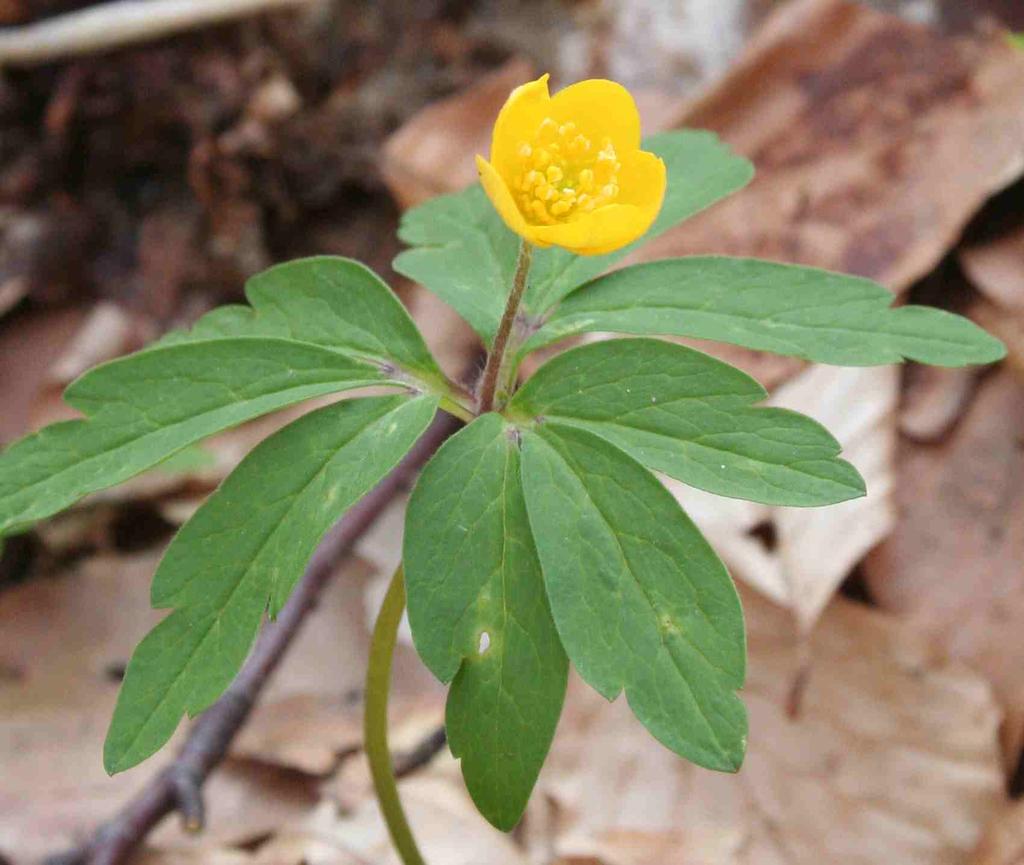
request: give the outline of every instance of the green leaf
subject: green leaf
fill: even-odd
[[[592,281],[569,296],[524,347],[524,353],[580,332],[596,331],[683,336],[710,339],[831,364],[861,366],[893,363],[906,359],[944,366],[989,363],[1005,355],[1003,344],[966,319],[938,309],[921,306],[890,307],[894,296],[883,287],[867,279],[806,267],[748,259],[717,257],[688,257],[630,266]]]
[[[497,414],[486,414],[446,442],[424,470],[408,505],[404,557],[410,623],[420,657],[442,681],[453,681],[448,700],[446,723],[451,752],[461,759],[466,784],[481,813],[499,829],[510,830],[520,818],[548,750],[560,714],[566,686],[567,662],[550,614],[522,496],[519,452],[513,431]]]
[[[706,131],[684,130],[651,135],[644,140],[644,148],[658,155],[666,164],[668,183],[662,208],[653,225],[643,237],[622,249],[603,256],[577,256],[565,250],[552,248],[535,257],[525,304],[529,312],[539,316],[579,286],[599,275],[633,251],[676,225],[747,185],[755,175],[753,165],[746,159],[735,154],[713,133]]]
[[[281,339],[248,337],[223,339],[152,349],[99,366],[72,384],[65,393],[66,402],[86,415],[87,419],[54,424],[12,445],[0,455],[0,534],[5,534],[64,509],[88,493],[114,485],[158,463],[200,439],[263,414],[319,395],[376,384],[397,383],[377,366],[321,347]]]
[[[835,503],[865,494],[864,483],[854,467],[837,457],[841,447],[825,428],[800,413],[774,408],[751,408],[767,394],[755,380],[727,364],[685,346],[649,339],[624,339],[594,343],[565,352],[541,367],[510,402],[510,413],[583,427],[614,443],[648,467],[710,492],[776,505],[814,506]]]
[[[1018,49],[1024,51],[1024,33],[1008,33],[1007,37],[1011,44]]]
[[[328,348],[378,364],[386,364],[431,386],[444,385],[445,379],[406,309],[386,284],[363,264],[345,257],[318,256],[288,262],[270,268],[251,278],[246,284],[246,295],[252,307],[236,305],[221,307],[207,314],[189,331],[170,334],[160,342],[160,346],[224,337],[253,336],[286,338]]]
[[[519,240],[504,224],[478,182],[459,193],[440,196],[406,212],[402,218],[398,234],[401,240],[413,247],[400,253],[391,264],[395,271],[423,285],[455,309],[489,346],[497,330],[512,281]]]
[[[194,717],[217,699],[233,678],[247,654],[265,611],[278,612],[324,533],[357,500],[394,467],[428,425],[437,407],[437,398],[392,396],[343,401],[310,413],[268,438],[250,453],[175,537],[155,575],[152,593],[154,606],[175,609],[140,642],[129,664],[104,749],[104,764],[111,774],[126,769],[149,757],[170,738],[184,713]]]
[[[403,252],[393,261],[395,270],[427,287],[460,313],[489,346],[496,332],[512,280],[519,239],[505,226],[478,183],[462,192],[438,197],[404,214],[398,236],[413,248]],[[668,184],[662,210],[652,228],[637,242],[608,256],[580,257],[556,248],[535,250],[524,312],[537,316],[581,284],[599,274],[640,245],[747,184],[754,174],[750,162],[733,154],[713,133],[693,129],[649,135],[642,147],[659,155],[666,163]]]
[[[523,482],[527,508],[555,621],[569,658],[584,679],[609,700],[624,689],[635,716],[667,747],[702,766],[731,772],[739,769],[745,749],[747,726],[745,710],[735,691],[742,686],[745,674],[745,639],[741,605],[725,567],[667,490],[645,468],[610,443],[588,431],[550,422],[523,434]]]

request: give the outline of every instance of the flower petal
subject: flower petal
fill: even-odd
[[[661,209],[667,185],[667,177],[665,163],[653,153],[638,150],[623,157],[618,179],[620,190],[618,203],[635,205],[643,211],[648,220],[645,229],[654,221]]]
[[[565,223],[529,227],[530,239],[539,245],[557,245],[580,255],[600,255],[622,247],[642,235],[653,221],[653,217],[646,208],[628,204],[610,204]]]
[[[620,159],[630,153],[639,149],[641,140],[641,127],[639,114],[633,97],[621,84],[603,79],[589,79],[574,84],[560,91],[550,100],[549,113],[552,118],[561,123],[572,122],[598,146],[603,137],[610,137]]]
[[[501,176],[510,177],[515,173],[518,164],[517,149],[521,142],[532,140],[543,119],[550,113],[550,98],[548,88],[549,75],[545,74],[536,80],[522,85],[513,90],[500,111],[493,130],[490,161]]]
[[[528,225],[516,204],[508,187],[493,165],[477,154],[476,162],[482,186],[491,202],[509,229],[520,236],[529,238],[532,227]]]

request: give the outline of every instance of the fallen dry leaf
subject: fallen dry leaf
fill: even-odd
[[[448,769],[435,769],[416,775],[401,784],[402,801],[426,862],[453,865],[531,865],[509,837],[493,829],[477,812],[464,788],[452,761]],[[301,823],[267,844],[259,852],[259,862],[273,863],[284,862],[330,863],[340,865],[372,863],[376,865],[400,865],[400,860],[391,843],[375,800],[370,798],[360,803],[351,814],[341,814],[330,801],[323,802]]]
[[[72,381],[94,366],[142,346],[137,338],[137,329],[130,315],[119,305],[109,302],[100,302],[94,306],[59,358],[53,364],[50,371],[50,384],[61,390]]]
[[[811,628],[836,590],[863,556],[887,535],[893,521],[890,504],[898,375],[896,367],[855,368],[847,369],[814,365],[778,389],[770,399],[770,404],[800,411],[823,423],[843,445],[843,456],[857,467],[866,481],[868,496],[825,508],[779,508],[711,495],[670,480],[666,482],[735,575],[791,611],[804,631]]]
[[[31,861],[70,845],[107,816],[139,785],[138,773],[108,778],[102,767],[102,743],[117,692],[116,669],[156,617],[148,605],[148,581],[156,560],[151,556],[97,558],[58,577],[38,576],[29,582],[4,590],[0,607],[0,666],[11,673],[0,678],[0,760],[6,776],[19,782],[0,789],[0,850],[14,861]],[[160,755],[144,772],[156,771],[167,759]]]
[[[49,415],[46,411],[40,412],[38,403],[41,392],[46,386],[52,363],[58,358],[87,314],[83,309],[44,309],[21,312],[6,319],[0,332],[0,391],[3,395],[4,410],[0,413],[0,444],[14,440],[44,422],[50,420],[49,416],[39,419],[38,414]]]
[[[113,813],[172,757],[185,725],[174,741],[137,769],[109,778],[102,769],[102,745],[118,689],[117,674],[140,638],[163,615],[149,608],[149,583],[159,555],[152,552],[135,556],[100,555],[57,577],[38,576],[22,585],[5,589],[0,604],[0,764],[19,784],[0,788],[0,853],[17,862],[32,861],[78,842]],[[367,637],[361,603],[367,569],[362,565],[342,568],[311,615],[255,713],[238,752],[213,775],[207,786],[208,828],[198,839],[183,833],[177,820],[165,820],[150,838],[157,851],[218,850],[262,837],[306,815],[320,798],[320,780],[296,769],[314,768],[346,740],[338,736],[342,722],[352,724],[352,709],[343,707],[344,697],[362,686]],[[338,717],[294,711],[302,694],[339,706]],[[411,688],[428,677],[404,656],[399,665],[399,686]],[[288,726],[287,742],[272,734]]]
[[[921,447],[903,441],[900,446],[896,486],[898,520],[893,534],[866,560],[864,572],[871,594],[885,608],[907,617],[935,636],[954,656],[969,663],[991,680],[1007,714],[1004,738],[1010,767],[1015,766],[1024,742],[1024,644],[1020,639],[1024,618],[1024,385],[1006,369],[986,378],[968,412],[950,438],[939,446]]]
[[[975,391],[979,372],[976,367],[946,368],[915,365],[908,366],[907,382],[899,415],[899,431],[916,442],[933,443],[942,439],[961,417]]]
[[[491,128],[499,110],[513,88],[536,77],[532,62],[521,58],[514,58],[467,90],[427,106],[412,117],[384,143],[381,167],[382,174],[403,210],[439,194],[460,190],[478,178],[473,154],[489,152]]]
[[[846,0],[800,0],[779,7],[725,78],[691,106],[679,120],[686,125],[712,129],[756,164],[757,176],[747,189],[650,244],[644,258],[707,252],[758,256],[825,267],[872,277],[899,292],[930,271],[957,240],[966,222],[989,196],[1024,173],[1024,57],[996,33],[956,39]]]
[[[23,277],[11,277],[0,283],[0,317],[17,305],[28,294],[28,281]]]
[[[1020,227],[1002,236],[984,243],[962,248],[959,252],[959,260],[968,278],[989,300],[1009,310],[1024,314],[1024,227]]]
[[[253,862],[253,857],[243,850],[227,848],[207,848],[200,850],[165,850],[145,849],[139,853],[133,861],[140,865],[246,865]]]
[[[232,746],[232,756],[291,768],[313,776],[325,776],[334,770],[342,757],[360,748],[363,740],[361,700],[355,695],[336,694],[297,694],[276,700],[261,702],[258,715],[242,729]],[[331,681],[330,688],[337,689],[338,683]]]
[[[621,859],[631,865],[689,862],[694,850],[701,865],[876,865],[882,861],[908,865],[961,865],[976,842],[982,827],[1003,798],[996,734],[999,714],[988,687],[978,675],[941,657],[908,625],[841,598],[832,602],[811,639],[812,664],[798,716],[789,713],[794,678],[805,666],[802,641],[785,611],[749,592],[745,604],[750,643],[750,670],[744,696],[751,714],[749,753],[739,775],[706,772],[674,757],[645,733],[621,699],[610,705],[576,681],[541,786],[567,810],[557,846],[569,855],[589,837],[598,848],[613,832],[645,832],[667,844],[666,831],[692,842],[668,853],[652,841],[650,858]]]
[[[670,862],[674,865],[709,865],[720,862],[728,862],[733,842],[728,835],[711,828],[702,831],[683,832],[669,830],[662,832],[627,830],[613,830],[592,836],[568,836],[558,842],[561,854],[554,865],[650,865]]]
[[[1016,802],[1003,808],[989,824],[970,861],[972,865],[1020,865],[1024,860],[1024,802]]]

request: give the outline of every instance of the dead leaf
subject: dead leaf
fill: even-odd
[[[730,861],[731,839],[712,829],[688,832],[672,831],[657,832],[619,829],[600,833],[593,837],[567,837],[557,844],[562,853],[554,865],[653,865],[671,862],[675,865],[710,865],[714,863]]]
[[[407,208],[442,193],[460,190],[478,178],[473,154],[489,152],[491,129],[496,116],[512,89],[536,77],[532,63],[522,58],[514,58],[467,90],[429,105],[411,118],[384,143],[381,169],[385,179],[402,208]]]
[[[361,747],[363,738],[361,701],[351,695],[331,694],[297,694],[274,701],[262,702],[258,716],[240,732],[232,747],[232,756],[292,768],[312,776],[325,777],[338,765],[339,759]],[[338,683],[331,683],[332,690]]]
[[[727,75],[689,108],[680,119],[683,125],[712,129],[754,162],[758,173],[750,187],[651,243],[643,252],[645,259],[695,253],[751,255],[824,267],[871,277],[899,292],[932,270],[958,238],[966,222],[992,193],[1008,185],[1024,171],[1024,56],[993,32],[957,40],[847,0],[800,0],[782,6],[771,16]]]
[[[971,859],[971,865],[1020,865],[1024,860],[1024,802],[1016,802],[1002,809],[988,826]]]
[[[0,316],[2,316],[17,305],[28,294],[28,282],[24,277],[16,276],[7,279],[6,281],[0,283]]]
[[[200,850],[165,850],[145,849],[138,854],[134,861],[139,865],[246,865],[253,862],[253,857],[248,853],[239,849],[219,848],[207,848]]]
[[[978,368],[946,368],[915,365],[908,366],[906,378],[907,383],[899,416],[899,427],[901,432],[914,441],[925,443],[933,443],[942,439],[960,418],[967,407],[977,384]]]
[[[140,347],[135,337],[136,329],[130,315],[121,307],[111,302],[100,302],[93,307],[88,316],[61,355],[53,365],[50,372],[50,383],[61,390],[72,381],[94,366],[117,357],[132,349]]]
[[[804,631],[810,629],[844,579],[867,552],[888,534],[892,521],[890,504],[898,374],[894,367],[844,369],[814,365],[776,391],[769,404],[801,411],[824,424],[843,445],[843,456],[858,468],[867,484],[868,496],[825,508],[779,508],[715,496],[668,480],[668,485],[729,566],[732,573],[791,611]]]
[[[531,865],[509,837],[493,829],[478,813],[457,777],[452,766],[445,772],[433,769],[410,778],[401,784],[402,799],[410,824],[415,827],[416,839],[427,862],[459,865]],[[321,803],[301,824],[261,848],[258,862],[297,862],[349,864],[400,865],[400,860],[391,843],[375,800],[365,799],[351,814],[342,814],[328,801]]]
[[[1024,314],[1024,226],[985,243],[962,248],[959,252],[959,260],[966,274],[973,284],[992,302],[1009,310]]]
[[[85,317],[86,311],[78,309],[55,310],[46,309],[20,312],[6,319],[0,335],[0,391],[3,395],[4,410],[0,414],[0,443],[5,443],[28,433],[38,422],[37,414],[49,414],[40,411],[37,402],[47,380],[52,363],[57,359]]]
[[[1024,645],[1020,639],[1024,618],[1024,386],[1004,369],[984,380],[968,412],[952,436],[939,446],[921,447],[906,442],[900,443],[896,487],[898,522],[890,538],[866,560],[864,572],[871,594],[883,607],[910,618],[939,640],[952,655],[972,665],[990,680],[1006,710],[1005,743],[1010,767],[1016,765],[1024,738]]]
[[[794,676],[804,665],[802,641],[785,611],[751,593],[744,594],[750,645],[750,668],[744,696],[751,714],[749,751],[738,775],[711,774],[671,755],[639,726],[622,698],[610,705],[575,681],[549,763],[542,776],[542,787],[568,810],[557,847],[591,837],[598,845],[613,832],[676,833],[683,839],[699,839],[669,853],[652,842],[650,858],[622,859],[630,865],[653,865],[694,860],[704,865],[871,865],[894,861],[906,865],[960,865],[973,847],[984,824],[1003,797],[996,738],[999,713],[986,683],[975,673],[942,658],[908,625],[840,598],[830,605],[810,640],[814,661],[798,718],[786,712]]]
[[[151,556],[97,558],[59,577],[37,576],[27,583],[4,590],[0,607],[0,662],[5,669],[18,670],[18,676],[0,678],[0,759],[6,776],[19,782],[0,789],[0,850],[20,861],[33,860],[82,840],[84,833],[109,816],[138,786],[138,773],[108,777],[102,767],[102,743],[118,689],[116,671],[157,616],[148,607],[148,581],[156,560]],[[162,754],[143,771],[154,772],[167,761]]]
[[[149,584],[159,556],[152,552],[136,556],[104,555],[89,559],[60,577],[40,577],[4,591],[0,603],[0,743],[0,766],[19,783],[0,788],[0,851],[18,861],[32,861],[81,841],[143,786],[173,755],[186,725],[169,745],[136,769],[110,778],[102,769],[102,745],[118,689],[118,673],[145,632],[163,616],[149,607]],[[314,764],[339,741],[318,740],[328,729],[337,735],[345,709],[329,722],[322,714],[295,711],[302,693],[338,705],[363,682],[366,637],[361,604],[366,567],[342,568],[325,592],[265,694],[237,756],[231,757],[207,782],[208,828],[198,839],[183,832],[176,820],[165,821],[149,839],[159,851],[212,850],[257,839],[303,817],[320,798],[320,780],[293,769]],[[401,689],[430,678],[404,655],[398,666]],[[291,736],[286,744],[270,733],[290,725]]]

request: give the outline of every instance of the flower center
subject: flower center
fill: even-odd
[[[570,122],[561,125],[549,117],[543,120],[531,141],[523,141],[518,144],[519,167],[513,190],[523,214],[531,223],[548,225],[566,221],[615,200],[619,193],[618,176],[621,166],[610,138],[603,138],[599,149]]]

